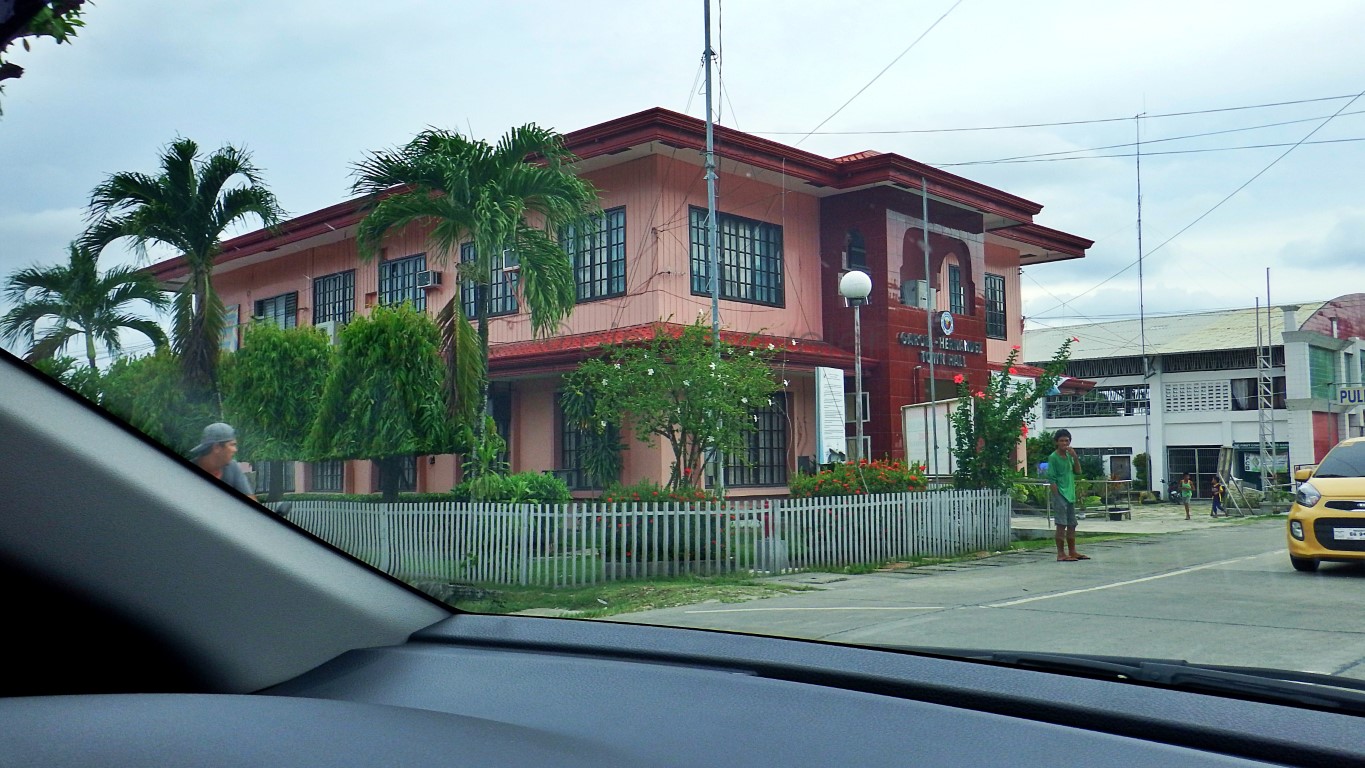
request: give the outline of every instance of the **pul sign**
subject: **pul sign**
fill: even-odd
[[[1365,385],[1347,385],[1334,388],[1337,394],[1336,401],[1338,405],[1350,407],[1357,407],[1365,403]]]

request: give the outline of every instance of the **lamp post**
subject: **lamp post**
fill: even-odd
[[[855,461],[862,461],[864,410],[863,406],[861,344],[860,307],[868,300],[872,287],[871,278],[864,272],[854,270],[848,272],[841,277],[839,284],[839,293],[854,310],[855,353],[855,388],[856,438],[854,454]]]

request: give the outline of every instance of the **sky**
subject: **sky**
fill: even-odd
[[[1365,4],[1352,0],[1214,2],[1210,0],[859,0],[712,0],[718,123],[832,157],[868,149],[897,153],[1040,203],[1039,223],[1097,241],[1085,259],[1025,269],[1022,309],[1031,326],[1058,326],[1136,316],[1139,311],[1137,165],[1133,143],[1141,137],[1142,303],[1149,314],[1251,306],[1257,301],[1313,301],[1365,290],[1365,96],[1365,55],[1359,51]],[[316,0],[96,0],[72,45],[37,40],[31,52],[10,49],[27,74],[6,83],[0,106],[0,277],[22,266],[58,264],[83,226],[90,191],[114,171],[155,171],[159,150],[177,137],[191,137],[207,150],[228,144],[247,148],[290,214],[304,214],[349,198],[352,165],[371,151],[395,147],[430,125],[493,140],[512,126],[532,122],[567,132],[658,105],[702,118],[703,0],[392,2],[354,5]],[[137,255],[115,246],[101,255],[102,264],[137,263]],[[984,162],[1035,155],[1029,162]]]

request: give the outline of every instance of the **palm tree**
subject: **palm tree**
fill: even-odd
[[[466,318],[458,293],[438,314],[449,373],[447,400],[452,415],[473,421],[476,432],[482,436],[487,401],[488,323],[492,269],[494,258],[509,250],[520,260],[518,291],[529,310],[534,334],[543,335],[556,330],[575,305],[575,286],[571,261],[554,235],[564,227],[584,227],[600,212],[597,190],[568,167],[575,159],[556,132],[530,124],[506,132],[495,146],[447,130],[424,130],[402,148],[372,153],[355,167],[354,192],[371,196],[370,211],[358,226],[357,239],[361,258],[375,257],[387,233],[414,223],[430,224],[432,249],[439,264],[456,263],[459,278],[480,288],[475,294],[477,333]],[[476,258],[460,264],[457,250],[464,241],[473,241]]]
[[[166,345],[166,335],[155,321],[129,313],[129,305],[141,301],[159,310],[167,306],[167,299],[150,274],[128,266],[117,266],[99,274],[96,252],[74,243],[69,246],[69,264],[46,267],[27,267],[14,272],[5,281],[5,298],[16,306],[0,320],[0,337],[27,344],[27,361],[56,357],[77,336],[84,336],[86,357],[91,369],[96,365],[97,342],[113,353],[123,350],[119,332],[125,328],[144,334],[158,347]],[[40,333],[37,327],[45,320],[50,320]]]
[[[173,347],[182,364],[187,384],[192,391],[206,392],[216,386],[216,367],[224,321],[224,306],[212,286],[212,270],[220,249],[221,237],[227,228],[254,215],[266,227],[275,227],[285,215],[274,195],[263,184],[260,173],[247,152],[228,145],[202,158],[197,143],[181,137],[162,151],[159,176],[131,172],[112,174],[92,192],[89,213],[92,225],[81,241],[96,249],[124,236],[132,239],[143,254],[148,243],[161,243],[177,249],[185,259],[188,272],[185,283],[177,290],[173,303]],[[247,181],[245,186],[227,187],[238,175]]]

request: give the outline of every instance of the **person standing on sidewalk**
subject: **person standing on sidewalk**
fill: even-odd
[[[1189,473],[1184,473],[1179,483],[1179,493],[1186,515],[1186,520],[1191,520],[1191,500],[1193,495],[1194,485],[1193,481]]]
[[[1223,504],[1223,496],[1225,492],[1225,488],[1217,478],[1213,478],[1211,485],[1211,492],[1212,502],[1211,517],[1219,517],[1221,512],[1222,516],[1227,516]]]
[[[1067,562],[1092,559],[1077,552],[1075,539],[1077,526],[1075,478],[1082,471],[1078,454],[1071,446],[1072,436],[1068,429],[1060,429],[1055,434],[1055,450],[1049,456],[1047,462],[1047,477],[1050,483],[1051,499],[1055,528],[1055,538],[1057,549],[1057,562]]]

